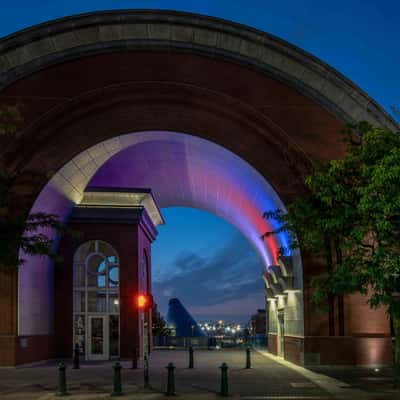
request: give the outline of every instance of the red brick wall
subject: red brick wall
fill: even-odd
[[[285,336],[284,341],[284,353],[285,359],[296,364],[301,365],[303,364],[304,340],[305,339],[297,337]]]
[[[16,365],[16,354],[15,350],[16,344],[16,336],[12,335],[0,335],[0,366],[12,366]]]
[[[10,270],[0,269],[0,335],[5,335],[7,336],[16,334],[16,328],[17,324],[16,320],[17,312],[17,280],[18,274],[17,270]]]
[[[272,354],[277,355],[277,335],[275,334],[268,334],[268,349]]]
[[[391,337],[354,337],[355,347],[355,363],[359,365],[388,365],[392,364],[393,360],[392,347],[392,341]]]
[[[74,156],[94,144],[121,133],[150,129],[172,130],[191,133],[222,145],[248,161],[265,176],[269,177],[284,201],[300,192],[302,180],[299,175],[304,172],[301,158],[304,151],[311,159],[326,160],[339,157],[345,151],[340,132],[343,125],[338,119],[308,97],[296,90],[264,74],[240,65],[191,54],[137,51],[90,56],[56,65],[17,81],[2,91],[2,98],[16,98],[34,92],[35,100],[24,97],[23,122],[31,127],[24,136],[24,142],[9,143],[9,156],[4,165],[24,165],[24,172],[16,182],[21,195],[18,202],[23,203],[29,196],[32,202],[48,179],[47,171],[56,171]],[[287,143],[296,143],[303,151],[292,155]],[[33,123],[45,115],[42,126]],[[75,108],[65,110],[63,106]],[[70,98],[77,99],[72,104]],[[282,131],[273,127],[278,125]],[[245,136],[247,141],[239,140]]]
[[[334,337],[306,337],[304,344],[304,354],[305,363],[314,363],[316,354],[319,354],[319,364],[324,365],[388,365],[392,363],[392,358],[391,337],[362,337],[336,336]]]
[[[354,340],[352,337],[341,337],[337,336],[333,337],[325,336],[327,337],[305,337],[304,342],[304,364],[313,364],[318,363],[322,365],[333,365],[337,364],[341,365],[353,364],[355,363]]]
[[[374,334],[375,335],[390,335],[390,322],[385,307],[381,307],[377,309],[372,309],[367,303],[368,297],[358,294],[354,294],[345,296],[345,324],[346,334],[350,335],[361,336]]]
[[[304,336],[325,336],[329,335],[329,322],[328,313],[321,313],[312,301],[312,297],[313,291],[311,287],[311,281],[312,277],[326,271],[326,267],[324,258],[315,256],[304,251],[302,251],[303,282],[304,310]]]
[[[147,235],[145,231],[142,226],[139,226],[138,231],[138,238],[137,242],[139,258],[144,257],[146,261],[147,271],[147,292],[152,294],[152,278],[151,280],[152,275],[151,264],[151,239]],[[151,353],[152,347],[152,312],[150,311],[146,313],[145,317],[148,324],[148,338],[149,350]],[[138,276],[141,276],[140,272]],[[142,340],[141,338],[138,340]]]
[[[0,366],[13,366],[30,363],[42,360],[51,359],[55,357],[54,336],[47,335],[25,336],[12,336],[0,335]]]
[[[15,343],[17,331],[17,274],[18,274],[17,270],[4,270],[0,269],[0,366],[10,366],[15,365],[16,360]]]
[[[16,338],[16,364],[23,364],[35,362],[41,360],[45,360],[55,358],[55,343],[54,336],[50,335],[37,335],[33,336],[20,336]]]

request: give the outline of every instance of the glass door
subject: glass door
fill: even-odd
[[[117,358],[119,355],[119,316],[117,315],[109,315],[109,354],[110,358]]]
[[[87,358],[90,360],[105,360],[109,358],[109,354],[108,347],[109,347],[107,329],[108,328],[107,324],[108,316],[88,316],[88,356]]]
[[[88,360],[101,360],[119,357],[119,260],[116,252],[108,243],[98,240],[83,243],[77,250],[74,256],[73,305],[73,350],[78,344],[81,355]]]

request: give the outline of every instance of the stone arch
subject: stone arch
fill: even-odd
[[[288,43],[270,35],[245,26],[214,18],[178,12],[125,10],[112,12],[103,12],[70,17],[29,28],[0,40],[0,104],[23,103],[23,120],[15,137],[0,137],[0,167],[18,173],[13,188],[15,209],[30,209],[42,190],[52,200],[47,211],[56,211],[53,205],[66,199],[47,185],[50,175],[74,189],[76,176],[69,167],[72,160],[85,153],[97,166],[95,158],[100,164],[119,150],[116,138],[131,132],[167,131],[189,134],[222,146],[246,162],[268,181],[284,204],[304,190],[302,178],[312,170],[314,160],[322,162],[341,156],[344,150],[340,132],[345,123],[361,120],[398,130],[398,126],[380,106],[352,82],[317,58]],[[326,321],[317,318],[307,302],[304,309],[304,332],[310,336],[326,335]],[[321,266],[312,261],[303,259],[304,277],[308,277]],[[34,333],[39,335],[51,333],[51,317],[40,329]],[[51,316],[51,303],[46,300],[35,305]],[[21,320],[21,310],[16,310],[9,329],[16,334],[17,312]],[[38,271],[43,273],[51,283],[51,272],[43,263]],[[71,190],[79,200],[80,190]],[[364,326],[353,331],[364,334]],[[296,345],[302,346],[300,338]]]
[[[353,83],[325,63],[299,48],[272,35],[243,25],[220,19],[187,13],[170,11],[125,10],[84,14],[65,18],[38,25],[8,36],[1,41],[0,60],[0,79],[1,87],[6,87],[16,80],[52,65],[69,60],[96,54],[122,50],[136,51],[144,48],[156,51],[178,51],[195,53],[240,63],[262,71],[298,89],[326,107],[344,121],[366,120],[374,124],[383,125],[393,128],[396,124],[384,110]]]
[[[32,212],[53,212],[66,221],[73,205],[80,203],[86,186],[103,187],[112,186],[121,188],[150,187],[160,207],[179,206],[188,206],[206,210],[226,220],[240,230],[257,252],[264,266],[265,273],[274,265],[278,265],[278,251],[280,247],[289,248],[288,237],[283,233],[276,238],[262,239],[262,234],[277,227],[274,223],[263,220],[263,212],[279,208],[284,209],[284,205],[275,191],[265,178],[246,162],[224,148],[213,143],[197,137],[181,133],[158,131],[146,131],[122,135],[100,143],[77,155],[55,174],[36,199]],[[20,332],[26,333],[25,327],[33,314],[28,301],[36,292],[39,297],[40,288],[34,287],[32,276],[37,270],[41,270],[44,276],[51,276],[51,262],[42,258],[24,256],[28,260],[19,272],[19,288]],[[293,258],[295,289],[302,290],[302,273],[300,256],[296,251]],[[36,326],[42,326],[41,318],[37,318]],[[162,224],[163,220],[155,219],[154,224]]]

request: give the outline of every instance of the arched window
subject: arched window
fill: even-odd
[[[96,344],[90,331],[93,327],[88,327],[89,323],[89,319],[93,321],[93,326],[104,316],[104,330],[109,333],[110,342],[108,347],[110,355],[118,355],[118,342],[112,341],[111,336],[113,331],[118,330],[119,300],[119,261],[117,253],[108,243],[98,240],[94,240],[83,244],[78,248],[74,256],[73,275],[73,290],[74,302],[73,306],[74,320],[74,344],[78,342],[82,354],[85,354],[86,344],[90,342],[90,352],[95,355],[96,348]],[[105,352],[103,346],[101,351]]]

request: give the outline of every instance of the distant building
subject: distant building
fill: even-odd
[[[249,327],[250,335],[254,336],[257,335],[265,335],[266,333],[266,310],[264,309],[258,309],[256,314],[252,315],[249,321]]]
[[[172,331],[172,336],[183,337],[201,337],[206,336],[197,323],[182,304],[178,298],[173,298],[169,300],[167,316],[167,325]]]

